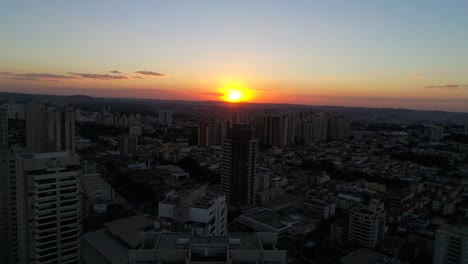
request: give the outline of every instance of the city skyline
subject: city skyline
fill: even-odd
[[[133,3],[121,1],[110,6],[104,3],[84,2],[77,3],[35,2],[7,2],[0,14],[0,29],[5,40],[0,43],[0,91],[66,95],[82,94],[91,96],[191,100],[223,100],[223,91],[234,86],[249,91],[249,102],[403,108],[468,112],[468,54],[465,50],[468,43],[468,36],[464,33],[468,20],[464,12],[468,6],[467,1],[452,1],[445,3],[434,1],[416,1],[401,3],[367,1],[359,5],[344,1],[324,2],[299,1],[289,5],[280,1],[256,1],[246,5],[232,2],[218,1],[179,4],[167,1]]]

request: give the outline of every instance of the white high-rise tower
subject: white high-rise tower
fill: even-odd
[[[79,242],[81,231],[81,212],[80,183],[81,167],[78,154],[70,152],[51,152],[53,153],[27,154],[18,154],[16,160],[17,190],[18,234],[19,263],[80,263],[80,246]]]

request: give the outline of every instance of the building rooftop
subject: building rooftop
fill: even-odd
[[[301,197],[293,194],[287,194],[283,196],[269,201],[263,205],[269,208],[277,208],[290,203],[298,204],[302,204],[302,201],[305,199]]]
[[[269,234],[267,233],[248,233],[230,234],[226,236],[193,236],[189,233],[167,233],[147,232],[143,232],[141,238],[143,238],[140,249],[145,250],[187,250],[196,247],[225,247],[230,250],[273,250],[275,245],[271,242],[266,242],[262,240],[262,234]]]
[[[124,246],[121,242],[115,239],[107,230],[103,229],[98,231],[87,233],[82,236],[82,239],[88,243],[98,251],[113,264],[128,264],[128,248]],[[86,253],[86,249],[84,252]]]
[[[160,233],[158,239],[157,243],[155,244],[155,248],[158,249],[189,249],[190,245],[190,238],[191,234],[189,233]]]
[[[340,262],[344,264],[375,264],[380,263],[383,259],[387,258],[387,256],[365,248],[361,248],[351,253],[340,259]]]
[[[103,180],[100,174],[98,173],[93,173],[91,174],[83,174],[82,176],[82,180],[83,188],[87,190],[99,189],[104,188],[110,188],[109,184]]]
[[[184,170],[179,167],[172,165],[162,165],[154,167],[157,169],[166,171],[171,173],[184,172],[182,171]]]
[[[119,220],[111,222],[105,223],[104,225],[110,234],[111,233],[115,237],[120,239],[130,247],[134,248],[137,246],[140,239],[140,231],[143,231],[151,229],[154,227],[154,222],[149,218],[142,215],[136,215],[138,216],[133,216]]]
[[[75,153],[71,152],[61,151],[62,152],[58,152],[38,153],[18,153],[17,155],[23,158],[24,159],[51,159],[58,158],[71,157],[75,157],[79,156]]]
[[[283,217],[280,213],[267,209],[261,209],[256,211],[242,215],[240,218],[241,220],[245,220],[250,223],[255,224],[255,228],[259,231],[282,231],[291,227],[283,222]]]
[[[197,208],[205,208],[205,209],[210,207],[215,203],[215,199],[216,199],[222,195],[223,194],[213,193],[208,193],[202,197],[192,205],[192,207]]]

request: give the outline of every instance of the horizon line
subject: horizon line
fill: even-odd
[[[64,97],[82,96],[85,97],[103,99],[120,99],[124,100],[161,101],[184,102],[209,102],[226,104],[230,105],[234,105],[238,104],[243,105],[284,105],[304,107],[326,107],[343,108],[366,109],[375,109],[404,110],[408,111],[431,112],[439,112],[448,113],[463,114],[468,115],[468,112],[460,111],[453,111],[429,109],[413,109],[409,108],[389,107],[382,107],[356,106],[330,105],[323,105],[301,104],[288,103],[266,102],[247,102],[249,101],[241,102],[231,102],[211,100],[192,100],[186,99],[182,100],[170,99],[146,98],[132,97],[117,97],[107,96],[103,97],[99,96],[93,96],[81,94],[61,95],[55,95],[47,93],[38,93],[16,92],[0,91],[0,94],[7,94],[30,95],[41,96]]]

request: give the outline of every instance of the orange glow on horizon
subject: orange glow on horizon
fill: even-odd
[[[220,89],[222,94],[221,100],[234,103],[248,101],[252,99],[252,95],[253,95],[252,91],[244,87],[240,84],[238,83],[230,82],[225,85],[225,87]]]

